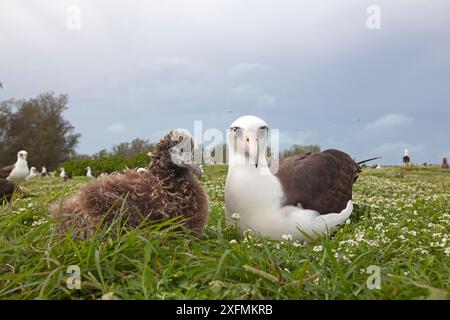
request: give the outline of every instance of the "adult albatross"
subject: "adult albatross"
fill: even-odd
[[[298,240],[306,240],[310,237],[314,238],[325,233],[343,223],[348,219],[353,209],[352,196],[352,187],[358,176],[361,168],[345,153],[335,149],[326,150],[320,153],[291,156],[279,161],[278,169],[275,173],[273,167],[269,168],[266,158],[269,128],[265,121],[255,116],[243,116],[232,123],[229,132],[229,168],[226,181],[225,194],[226,209],[228,221],[232,222],[239,217],[238,224],[241,231],[249,229],[274,239],[282,239],[284,235],[289,235]]]
[[[27,157],[28,153],[23,150],[18,152],[17,157],[16,163],[2,168],[0,171],[0,178],[3,178],[13,182],[16,184],[25,181],[25,180],[29,174],[29,170],[27,162]]]

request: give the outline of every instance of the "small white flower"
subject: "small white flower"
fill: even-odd
[[[240,214],[238,213],[233,213],[231,216],[232,219],[235,220],[240,220]]]
[[[292,244],[295,248],[296,246],[296,248],[301,246],[301,243],[300,243],[296,241],[295,240]]]
[[[450,247],[447,247],[445,250],[445,254],[448,256],[450,256]]]
[[[284,234],[283,236],[282,234],[282,239],[286,241],[292,241],[292,239],[293,239],[291,234]]]
[[[321,252],[323,249],[324,248],[320,245],[316,246],[314,246],[313,249],[314,252]]]
[[[350,218],[349,220],[348,218],[345,222],[346,225],[349,225],[351,222]]]
[[[233,239],[228,242],[231,244],[237,244],[238,243],[236,239]]]

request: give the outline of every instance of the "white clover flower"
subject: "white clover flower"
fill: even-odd
[[[232,219],[238,221],[236,220],[240,220],[240,214],[238,213],[233,213],[231,216]]]
[[[295,240],[292,244],[293,246],[297,248],[300,247],[301,247],[301,243],[300,243],[296,241]]]
[[[351,222],[350,218],[349,220],[348,218],[345,222],[346,225],[349,225]]]
[[[320,245],[316,246],[314,246],[313,249],[314,252],[321,252],[323,249],[324,248]]]
[[[283,236],[282,234],[282,239],[286,241],[292,241],[293,239],[292,235],[290,234],[284,234]]]

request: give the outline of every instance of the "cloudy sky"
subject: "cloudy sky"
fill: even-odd
[[[46,91],[69,94],[70,103],[66,116],[82,135],[78,149],[79,153],[90,153],[136,137],[155,140],[170,128],[181,127],[193,130],[194,121],[202,120],[204,129],[217,128],[223,130],[239,115],[254,114],[264,118],[272,128],[280,128],[282,145],[318,143],[324,148],[340,148],[358,159],[383,155],[382,163],[398,164],[404,148],[408,148],[414,162],[440,162],[443,156],[450,156],[450,0],[387,0],[305,1],[233,0],[65,1],[1,0],[0,5],[0,80],[5,88],[0,91],[0,100],[28,98]],[[380,15],[372,9],[371,4],[380,9]]]

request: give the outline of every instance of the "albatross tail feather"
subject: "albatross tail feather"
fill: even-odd
[[[383,157],[375,157],[373,158],[372,158],[358,162],[355,164],[360,165],[367,162],[382,158]]]
[[[350,216],[353,210],[353,203],[350,199],[347,204],[346,208],[339,213],[332,213],[318,216],[312,223],[310,228],[313,234],[315,233],[320,234],[324,234],[329,231],[333,230],[336,227],[340,225],[345,223],[345,222]]]
[[[360,165],[365,163],[371,161],[382,158],[380,157],[376,157],[368,159],[362,161],[356,162],[353,163],[355,164],[358,174],[363,171],[362,170],[362,169]],[[358,177],[358,175],[357,175],[354,180],[355,183]]]

